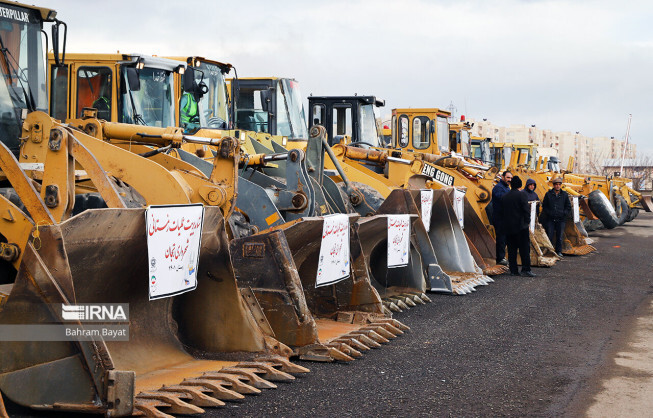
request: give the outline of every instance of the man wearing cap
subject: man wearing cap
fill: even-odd
[[[492,208],[491,219],[492,225],[494,226],[496,239],[496,263],[499,264],[507,265],[507,262],[505,258],[506,242],[506,236],[503,223],[503,216],[502,197],[510,191],[509,184],[512,178],[512,173],[506,169],[502,175],[498,184],[494,186],[492,191],[491,210]]]
[[[553,245],[558,256],[562,256],[562,241],[565,222],[572,209],[570,200],[567,192],[561,190],[563,180],[558,177],[553,180],[553,188],[546,193],[543,199],[542,206],[542,223],[549,238]]]
[[[535,274],[531,271],[530,258],[530,236],[529,232],[530,216],[530,208],[527,195],[519,190],[522,186],[522,181],[519,176],[513,176],[510,183],[511,190],[502,198],[503,216],[503,223],[505,228],[508,251],[508,262],[511,275],[520,275],[517,260],[517,253],[519,252],[522,267],[521,276],[535,277]]]

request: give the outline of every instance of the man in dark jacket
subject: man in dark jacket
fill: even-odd
[[[511,181],[511,190],[502,198],[503,218],[503,224],[505,229],[508,248],[508,260],[510,271],[512,275],[519,275],[517,260],[517,253],[518,251],[521,259],[522,269],[521,275],[535,278],[535,274],[531,271],[530,260],[530,238],[529,234],[530,212],[530,206],[526,194],[519,190],[522,185],[522,181],[518,176],[514,176]]]
[[[524,187],[523,192],[527,197],[529,204],[534,201],[538,202],[535,213],[536,215],[536,222],[537,220],[537,216],[539,213],[540,199],[535,191],[536,187],[536,183],[533,179],[529,178],[526,182],[526,186]]]
[[[543,225],[548,236],[555,248],[557,255],[562,257],[562,244],[563,232],[567,216],[570,214],[572,209],[570,200],[567,192],[561,190],[562,182],[562,178],[557,178],[553,180],[553,188],[546,193],[542,203]]]
[[[505,170],[498,184],[493,187],[492,194],[492,198],[491,202],[492,210],[492,217],[491,222],[494,227],[496,236],[496,260],[497,264],[507,265],[505,258],[506,236],[503,224],[503,216],[502,197],[510,191],[509,184],[512,178],[512,172]]]

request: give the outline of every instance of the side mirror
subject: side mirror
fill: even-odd
[[[133,91],[139,91],[140,89],[140,80],[136,68],[132,67],[126,67],[125,72],[126,70],[127,81],[129,85],[130,90]]]
[[[185,70],[184,74],[183,83],[183,88],[184,92],[193,93],[194,93],[196,88],[195,79],[195,71],[193,67],[189,66]]]
[[[52,27],[53,53],[55,62],[55,66],[59,67],[64,65],[66,46],[67,29],[67,25],[63,22],[55,19],[55,22]],[[59,29],[62,24],[64,28],[63,35],[63,47],[61,57],[61,59],[59,55]]]
[[[265,112],[269,112],[270,110],[270,106],[272,94],[272,89],[267,89],[265,90],[261,90],[260,93],[261,104],[262,108]]]

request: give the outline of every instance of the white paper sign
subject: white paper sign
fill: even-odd
[[[318,264],[318,270],[316,278],[316,287],[326,286],[344,280],[350,276],[350,246],[349,229],[350,225],[348,216],[344,214],[337,214],[324,217],[322,238]]]
[[[456,214],[461,227],[464,228],[464,200],[465,192],[454,188],[454,199],[453,203],[454,211]]]
[[[537,214],[537,205],[538,201],[530,201],[530,219],[529,228],[531,233],[535,233],[535,225]]]
[[[199,260],[204,208],[202,204],[196,205],[181,205],[149,206],[146,211],[146,227],[149,267],[149,299],[153,300],[172,296],[194,290],[197,286],[197,272]]]
[[[573,196],[573,206],[572,204],[573,210],[573,219],[574,223],[580,222],[579,207],[579,200],[578,196]]]
[[[424,225],[427,231],[430,231],[430,227],[432,211],[433,203],[433,193],[434,195],[432,188],[427,190],[421,190],[421,218]]]
[[[388,221],[388,243],[387,266],[390,268],[407,266],[409,260],[410,244],[410,215],[388,215],[387,219]]]

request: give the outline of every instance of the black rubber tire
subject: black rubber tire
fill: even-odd
[[[609,201],[600,190],[595,190],[588,195],[588,203],[592,212],[600,219],[606,229],[613,229],[619,225],[617,216]]]
[[[599,220],[586,220],[583,222],[584,228],[585,226],[586,231],[594,231],[602,229],[604,229],[604,227],[601,221]]]
[[[615,211],[617,214],[618,225],[623,225],[626,221],[629,215],[630,208],[627,203],[623,196],[619,195],[614,195],[615,205]]]
[[[629,208],[629,212],[628,217],[626,220],[626,222],[630,222],[636,218],[639,212],[639,209],[637,208]]]

